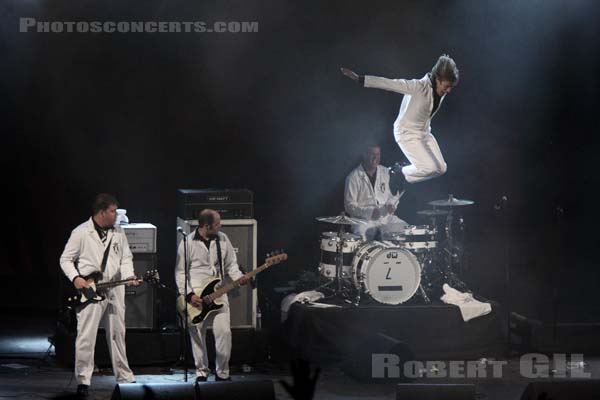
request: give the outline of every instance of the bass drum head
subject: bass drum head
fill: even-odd
[[[421,267],[415,255],[405,249],[394,247],[390,247],[380,242],[372,242],[360,248],[356,255],[353,267],[353,279],[357,288],[362,288],[364,292],[376,301],[385,304],[397,305],[408,301],[416,292],[420,284],[421,274]]]

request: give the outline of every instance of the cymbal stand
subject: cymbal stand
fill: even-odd
[[[338,239],[339,239],[336,243],[337,256],[336,257],[336,268],[337,290],[338,294],[342,294],[342,280],[343,258],[343,250],[345,242],[344,235],[345,232],[343,223],[340,226],[338,235]]]
[[[337,252],[336,259],[336,269],[337,291],[335,294],[341,296],[343,300],[352,304],[358,306],[360,299],[360,288],[358,291],[358,297],[351,301],[348,294],[348,288],[343,287],[344,280],[343,273],[344,260],[343,259],[344,253],[343,251],[347,241],[345,238],[345,229],[343,224],[340,224],[340,227],[338,235],[338,239],[336,248]]]
[[[455,258],[456,258],[453,234],[452,230],[454,219],[453,210],[450,206],[446,220],[445,226],[446,240],[446,245],[443,250],[445,253],[445,260],[443,267],[443,276],[450,285],[460,290],[466,290],[466,285],[456,274],[453,267]],[[460,217],[461,231],[463,228],[464,221]]]
[[[453,216],[453,212],[452,208],[450,208],[446,220],[445,229],[447,241],[446,243],[447,245],[447,250],[452,256],[453,241],[452,230]]]
[[[430,304],[431,302],[430,298],[429,297],[426,293],[425,288],[424,290],[423,285],[422,281],[419,285],[419,291],[423,299],[423,300],[426,304]]]
[[[425,304],[430,304],[431,300],[427,294],[427,290],[431,290],[432,284],[431,275],[436,274],[433,270],[433,264],[435,256],[435,249],[432,249],[421,254],[417,254],[417,257],[422,267],[421,272],[421,280],[419,286],[419,292]],[[430,227],[431,226],[437,233],[437,227],[438,227],[436,215],[432,215],[428,218],[431,223]],[[433,240],[438,240],[434,236]]]

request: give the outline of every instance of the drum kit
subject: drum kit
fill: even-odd
[[[418,215],[428,220],[429,225],[409,225],[392,232],[382,232],[380,240],[363,241],[361,236],[344,231],[346,226],[366,224],[366,220],[347,216],[343,212],[340,216],[326,217],[316,217],[318,221],[339,226],[337,232],[332,231],[322,232],[320,240],[321,258],[319,268],[320,274],[325,283],[316,290],[327,289],[331,291],[331,297],[340,296],[346,301],[359,306],[362,294],[366,295],[372,300],[382,304],[397,305],[407,302],[418,293],[424,303],[431,303],[430,296],[441,292],[441,287],[444,283],[463,291],[467,289],[457,273],[460,267],[463,238],[456,238],[456,232],[464,232],[464,220],[453,211],[458,207],[474,204],[471,200],[457,199],[452,194],[447,199],[428,202],[434,208],[418,211]]]

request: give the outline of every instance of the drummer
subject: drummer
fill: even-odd
[[[352,217],[367,220],[368,224],[353,225],[354,233],[361,235],[363,240],[379,240],[389,232],[399,232],[407,224],[395,215],[400,198],[404,192],[392,194],[390,190],[390,176],[388,168],[380,165],[381,153],[380,145],[375,144],[368,144],[363,152],[361,164],[348,175],[345,182],[344,204],[346,212]]]

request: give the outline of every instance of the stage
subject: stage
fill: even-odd
[[[64,365],[47,339],[53,335],[56,321],[50,318],[36,318],[29,316],[7,318],[0,330],[0,397],[16,397],[24,399],[55,398],[64,393],[73,393],[76,387],[72,367]],[[497,400],[519,400],[529,382],[566,382],[568,378],[528,379],[520,373],[520,356],[513,355],[496,359],[506,363],[501,377],[456,378],[428,377],[413,379],[411,383],[438,385],[446,383],[474,385],[476,399]],[[383,380],[376,382],[368,382],[351,377],[339,362],[325,362],[320,365],[322,371],[316,387],[315,399],[326,400],[362,400],[366,399],[385,400],[396,399],[396,380]],[[251,382],[272,380],[277,400],[292,400],[290,396],[279,381],[293,382],[288,361],[294,356],[290,351],[286,358],[272,358],[248,363],[248,359],[242,362],[239,351],[242,344],[239,340],[234,345],[231,367],[233,382]],[[185,384],[183,370],[169,359],[151,366],[133,365],[137,383],[150,385],[171,384]],[[110,399],[116,384],[111,369],[99,366],[92,379],[90,399]],[[484,334],[487,328],[497,322],[497,317],[492,314],[480,319],[481,326],[462,329],[463,333],[473,335],[477,332]],[[593,383],[600,377],[600,361],[596,358],[586,358],[586,371],[591,373]],[[442,327],[451,327],[452,313],[443,310],[447,306],[437,306],[425,312],[439,315],[448,314],[438,326],[438,330]],[[304,322],[315,321],[315,316],[303,305],[295,305],[290,311],[293,315],[304,316]],[[369,321],[369,317],[347,309],[349,321]],[[132,336],[127,348],[135,348],[141,335],[148,334],[140,332]],[[370,306],[365,310],[371,315],[390,312]],[[474,355],[476,350],[467,346],[455,350],[455,356],[461,351]],[[402,313],[415,313],[421,306],[406,306]],[[176,355],[178,346],[173,341],[162,346],[177,348],[169,350]],[[193,384],[194,372],[190,369],[187,386]],[[398,318],[390,318],[389,327],[397,326]],[[335,314],[335,310],[324,310],[334,312],[318,313],[320,317]],[[131,353],[131,361],[138,360],[136,355]],[[214,382],[214,376],[210,376],[208,384]],[[417,326],[423,322],[416,316]],[[460,315],[454,324],[460,325]],[[407,343],[419,343],[412,338]],[[152,354],[153,349],[147,348],[148,355]],[[411,332],[405,328],[397,332]],[[104,337],[99,337],[98,342],[104,342]],[[428,338],[435,338],[434,334],[429,334]]]

